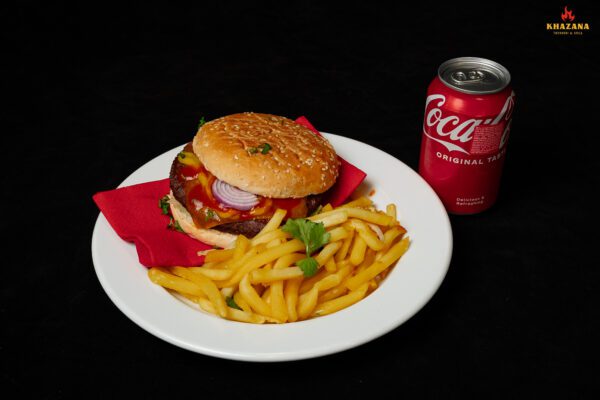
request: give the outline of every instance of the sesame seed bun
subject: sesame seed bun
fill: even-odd
[[[199,129],[193,141],[193,149],[205,168],[219,179],[241,189],[261,196],[277,198],[300,198],[325,192],[335,183],[339,173],[339,161],[331,144],[324,138],[315,134],[307,128],[287,118],[275,115],[247,112],[222,117],[206,123]]]

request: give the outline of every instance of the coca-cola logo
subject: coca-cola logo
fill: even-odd
[[[505,127],[500,141],[499,150],[503,147],[506,142],[507,136],[510,129],[510,120],[514,106],[514,91],[507,98],[502,108],[496,117],[492,118],[480,119],[471,118],[471,119],[462,120],[456,115],[444,115],[442,108],[446,101],[446,97],[442,94],[433,94],[428,96],[426,100],[423,130],[425,135],[431,139],[443,145],[450,151],[458,151],[469,155],[465,145],[473,139],[473,134],[477,126],[482,125],[496,125],[503,121],[509,121]]]

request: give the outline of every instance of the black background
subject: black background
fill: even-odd
[[[518,398],[550,394],[587,399],[598,392],[598,242],[597,223],[598,149],[593,142],[598,133],[598,8],[582,1],[570,4],[578,22],[588,22],[592,30],[579,37],[556,37],[546,30],[545,22],[558,22],[565,3],[545,2],[538,5],[491,3],[400,4],[386,5],[362,1],[339,5],[313,4],[196,2],[195,6],[132,4],[40,5],[27,2],[4,11],[3,24],[8,37],[2,69],[5,84],[4,133],[3,232],[8,234],[3,253],[1,366],[2,389],[43,398],[173,395],[186,394],[201,398],[364,397],[389,393],[387,397],[445,398],[476,394],[485,398]],[[209,119],[236,112],[257,111],[296,117],[304,114],[320,130],[351,137],[385,150],[416,170],[426,88],[441,61],[460,56],[483,56],[499,62],[511,70],[517,102],[500,197],[493,209],[475,216],[451,216],[455,248],[449,272],[438,293],[417,315],[390,333],[356,349],[312,360],[271,364],[243,363],[212,358],[179,349],[142,330],[115,307],[98,283],[91,260],[90,241],[98,211],[90,198],[94,192],[113,188],[146,161],[191,139],[201,115]]]

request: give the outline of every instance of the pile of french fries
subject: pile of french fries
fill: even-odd
[[[395,204],[386,206],[386,212],[376,210],[371,200],[364,196],[334,209],[328,204],[317,214],[306,219],[323,224],[329,235],[328,243],[311,256],[319,263],[317,273],[309,277],[295,263],[306,257],[305,244],[280,228],[285,216],[285,210],[277,210],[260,233],[251,240],[240,234],[232,248],[205,251],[205,264],[200,267],[157,267],[149,269],[149,278],[155,283],[175,292],[200,306],[205,311],[227,319],[249,323],[287,323],[327,315],[345,308],[359,301],[376,289],[395,263],[408,250],[410,239],[405,235],[406,229],[397,221]]]

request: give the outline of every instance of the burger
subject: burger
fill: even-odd
[[[174,219],[180,229],[192,237],[204,243],[220,247],[230,247],[240,233],[253,238],[266,224],[277,209],[286,209],[286,218],[300,218],[308,216],[318,208],[324,195],[335,183],[339,173],[339,160],[331,144],[324,138],[290,119],[276,115],[247,112],[222,117],[202,124],[192,142],[188,143],[173,161],[170,173],[170,185],[169,206]]]

